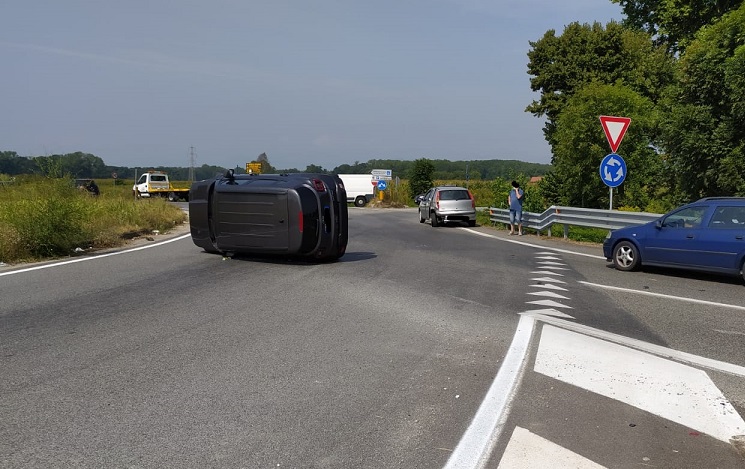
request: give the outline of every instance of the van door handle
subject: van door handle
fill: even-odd
[[[743,236],[739,235],[735,237],[735,239],[740,240],[744,239],[743,238]]]
[[[689,235],[686,236],[687,239],[694,239],[694,236],[689,234]]]

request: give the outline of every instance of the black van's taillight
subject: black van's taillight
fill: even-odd
[[[319,179],[312,179],[312,184],[314,188],[317,192],[325,192],[326,188],[324,182]]]

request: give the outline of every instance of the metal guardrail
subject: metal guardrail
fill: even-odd
[[[629,212],[625,211],[579,208],[560,206],[551,206],[542,213],[526,212],[522,214],[523,227],[536,230],[539,232],[546,231],[548,236],[552,236],[551,229],[553,225],[558,224],[563,225],[564,238],[568,238],[568,226],[579,226],[613,230],[629,226],[644,224],[660,218],[662,214],[643,212]],[[510,224],[509,209],[489,207],[490,220],[493,224],[500,223]]]

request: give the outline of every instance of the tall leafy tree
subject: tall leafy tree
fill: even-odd
[[[557,36],[554,30],[550,30],[538,41],[530,43],[532,48],[528,53],[531,90],[541,93],[539,99],[532,102],[525,110],[539,117],[546,116],[545,135],[551,147],[555,146],[556,121],[572,97],[590,83],[619,84],[627,86],[645,98],[656,101],[665,87],[672,81],[674,71],[673,60],[664,49],[654,45],[646,32],[632,31],[615,22],[608,23],[606,27],[597,22],[591,25],[575,23],[567,26],[561,35]]]
[[[730,11],[735,10],[743,4],[743,0],[610,0],[620,5],[625,16],[624,24],[646,32],[655,38],[656,42],[675,52],[682,52],[694,38],[696,33],[704,26],[713,22]]]
[[[614,194],[614,207],[629,204],[642,209],[663,192],[659,187],[664,184],[664,162],[650,145],[655,139],[658,120],[652,101],[625,85],[608,85],[596,82],[584,87],[571,97],[556,122],[554,153],[555,164],[554,174],[548,180],[561,185],[554,193],[559,198],[553,202],[565,205],[598,208],[609,207],[609,190],[599,175],[600,164],[604,156],[611,152],[598,117],[605,114],[631,117],[632,123],[619,150],[626,162],[627,174],[624,183],[618,187],[618,199]],[[544,188],[549,195],[551,190]]]
[[[423,194],[433,186],[433,176],[435,168],[432,162],[425,158],[415,160],[409,175],[409,187],[411,199],[412,198],[419,194]]]
[[[689,200],[705,196],[730,195],[745,195],[745,72],[745,3],[740,8],[725,15],[718,21],[701,29],[681,57],[679,64],[679,78],[675,86],[671,87],[666,104],[666,112],[669,117],[663,128],[663,142],[665,150],[669,152],[679,191]]]

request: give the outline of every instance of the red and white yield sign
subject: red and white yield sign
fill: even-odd
[[[630,124],[631,120],[632,119],[625,117],[603,116],[599,116],[602,126],[613,153],[616,153],[624,136]]]

